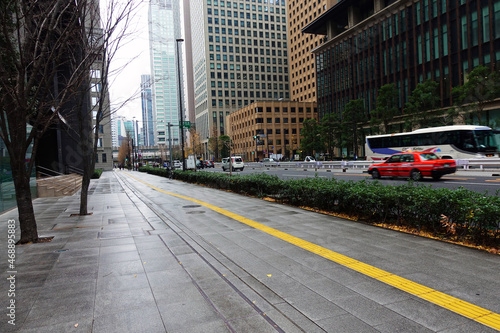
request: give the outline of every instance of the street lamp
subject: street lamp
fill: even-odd
[[[182,163],[182,168],[184,172],[186,169],[185,161],[184,144],[184,137],[183,120],[184,118],[182,104],[181,80],[180,54],[179,53],[179,43],[184,41],[183,39],[179,38],[177,40],[176,38],[177,58],[178,79],[179,101],[179,111],[180,117],[179,121],[181,134],[181,141]]]

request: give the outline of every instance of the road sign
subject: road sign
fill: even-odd
[[[190,121],[183,121],[180,125],[179,127],[181,128],[185,128],[190,129],[191,127],[191,125]]]

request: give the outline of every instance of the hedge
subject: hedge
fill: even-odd
[[[370,223],[383,223],[401,226],[431,233],[435,236],[456,241],[495,247],[500,246],[500,197],[471,191],[463,188],[453,189],[442,188],[436,189],[410,181],[402,185],[383,185],[377,181],[346,181],[334,179],[313,178],[282,180],[277,177],[264,174],[240,175],[231,177],[227,174],[199,171],[185,171],[175,170],[172,178],[191,183],[202,184],[209,187],[262,198],[267,197],[273,198],[282,203],[315,209],[325,212],[340,214]],[[143,172],[168,177],[169,170],[145,167],[138,170]]]
[[[92,174],[91,179],[99,179],[102,174],[103,170],[104,169],[94,169],[93,176]]]

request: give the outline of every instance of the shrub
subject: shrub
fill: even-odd
[[[99,179],[102,174],[103,170],[104,169],[95,169],[91,178],[92,179]]]
[[[444,188],[436,189],[411,182],[396,186],[386,186],[378,182],[361,181],[357,182],[333,179],[325,179],[317,177],[304,179],[284,180],[266,174],[234,175],[201,171],[176,171],[172,172],[174,178],[185,182],[201,184],[214,188],[228,190],[237,193],[259,197],[271,197],[287,204],[317,209],[322,211],[343,214],[369,222],[381,222],[423,230],[445,237],[453,238],[459,241],[467,241],[479,245],[499,246],[500,237],[500,198],[496,196],[489,196],[461,188],[452,190]],[[165,177],[169,176],[169,170],[158,168],[143,167],[138,170]],[[450,234],[442,224],[443,215],[454,227],[455,232]]]

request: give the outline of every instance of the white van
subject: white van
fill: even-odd
[[[231,157],[231,163],[232,171],[238,170],[243,171],[244,169],[244,163],[241,157],[237,156],[235,157]],[[222,161],[222,167],[223,171],[229,170],[230,166],[230,164],[229,157],[227,158],[223,158]]]

